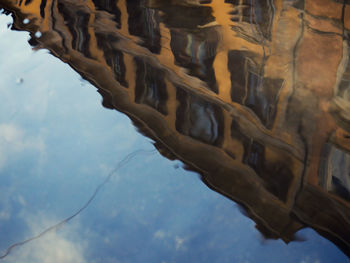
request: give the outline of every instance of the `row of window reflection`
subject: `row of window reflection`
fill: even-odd
[[[188,74],[196,77],[207,83],[208,88],[218,94],[218,87],[213,64],[219,39],[216,30],[212,27],[200,29],[196,26],[208,23],[214,20],[208,6],[196,6],[190,7],[176,6],[182,14],[191,10],[200,14],[185,16],[191,21],[184,26],[184,20],[175,25],[179,18],[164,18],[171,27],[170,34],[170,46],[175,58],[174,64],[187,69]],[[265,79],[260,76],[258,66],[251,62],[249,52],[231,51],[228,55],[228,66],[231,76],[231,101],[244,105],[252,110],[267,128],[272,128],[276,111],[277,94],[282,84],[282,80],[275,80]],[[126,1],[129,17],[129,30],[131,34],[136,35],[144,39],[143,45],[149,48],[152,52],[159,53],[161,48],[160,43],[159,16],[155,9],[146,8],[140,1]],[[58,3],[58,10],[62,15],[72,37],[71,43],[72,48],[82,53],[87,57],[92,58],[89,49],[90,40],[88,29],[90,15],[81,10],[77,12],[66,4]],[[122,53],[111,46],[109,42],[118,41],[110,37],[99,34],[97,38],[99,48],[103,50],[107,64],[114,70],[117,80],[124,86],[128,86],[125,77],[125,67]],[[117,1],[95,1],[96,7],[114,14],[116,21],[120,26],[120,12],[117,6]],[[166,15],[175,15],[179,12],[167,10],[168,6],[160,5],[157,10],[163,10]],[[160,109],[165,107],[159,105]]]
[[[217,44],[219,38],[214,28],[199,27],[215,21],[210,7],[198,5],[194,6],[170,4],[164,4],[164,1],[152,1],[154,8],[151,8],[146,5],[146,1],[131,1],[127,0],[126,4],[128,15],[128,25],[129,33],[140,38],[143,46],[149,49],[151,52],[159,54],[161,50],[161,38],[160,23],[163,22],[171,31],[171,47],[176,59],[175,63],[188,69],[189,73],[208,82],[208,86],[217,93],[215,78],[212,68],[212,64],[215,57]],[[90,15],[83,10],[74,13],[76,8],[58,0],[58,9],[71,33],[72,37],[72,48],[82,52],[85,56],[90,57],[89,50],[89,37],[88,33],[89,19]],[[118,0],[102,1],[93,1],[98,10],[106,11],[112,14],[116,23],[117,28],[121,28],[121,13],[117,6]],[[254,18],[259,23],[264,24],[264,10],[268,10],[268,17],[271,17],[270,10],[270,1],[254,1],[254,3],[245,6],[252,6],[255,13]],[[234,6],[233,10],[238,8],[240,4],[230,1],[225,1],[230,3]]]
[[[204,6],[183,7],[158,4],[157,9],[146,8],[143,1],[126,1],[128,16],[129,33],[143,39],[142,45],[154,53],[160,53],[161,47],[160,43],[161,35],[159,24],[162,20],[170,29],[170,47],[175,59],[174,63],[188,70],[188,74],[192,75],[206,82],[209,89],[218,94],[218,88],[213,67],[218,41],[215,28],[198,28],[198,25],[204,25],[215,20],[210,7]],[[254,113],[266,128],[272,128],[275,118],[279,91],[282,85],[283,80],[265,78],[261,76],[262,69],[253,60],[253,55],[246,51],[239,51],[233,50],[228,53],[228,68],[231,79],[231,101],[243,105]],[[182,134],[204,143],[219,147],[223,144],[224,123],[222,109],[177,87],[176,92],[177,107],[175,125],[177,131]],[[253,168],[266,183],[266,187],[281,200],[286,201],[289,187],[293,179],[293,173],[285,162],[268,162],[265,155],[265,146],[242,135],[237,124],[232,121],[231,136],[241,141],[244,147],[244,155],[243,162]],[[164,72],[148,64],[141,58],[136,57],[133,62],[136,69],[135,102],[147,105],[164,115],[168,114],[168,97]],[[58,9],[71,33],[72,39],[71,44],[72,48],[82,53],[87,57],[91,57],[89,49],[90,41],[88,29],[90,14],[80,11],[76,11],[65,4],[58,2]],[[109,35],[96,34],[98,47],[103,51],[106,62],[113,71],[116,79],[125,88],[130,87],[125,75],[126,71],[123,53],[116,48],[117,39]],[[94,1],[96,7],[114,14],[117,27],[120,28],[120,12],[117,6],[117,1]],[[333,176],[333,189],[342,189],[344,198],[349,198],[349,183],[338,176]],[[255,15],[256,23],[263,23],[267,19],[261,14],[262,10],[267,9],[271,11],[271,7],[263,1],[257,4],[255,0],[255,12],[260,12]],[[186,19],[184,20],[177,17],[180,12]],[[225,1],[231,3],[237,7],[237,1]],[[162,10],[162,17],[158,13]],[[237,15],[234,10],[233,17]],[[189,15],[184,16],[187,11]]]
[[[224,138],[224,125],[225,127],[223,112],[220,107],[188,92],[180,87],[176,87],[176,97],[177,103],[175,125],[177,131],[181,134],[203,143],[218,147],[222,146]],[[231,137],[240,140],[244,147],[244,157],[243,162],[253,168],[257,173],[266,183],[265,187],[282,200],[286,202],[289,187],[292,181],[293,177],[292,173],[285,162],[278,161],[273,163],[266,161],[265,152],[265,147],[257,142],[251,140],[243,135],[236,123],[232,123],[231,130]],[[169,110],[167,106],[169,102],[164,72],[154,67],[146,62],[141,58],[135,58],[134,63],[136,70],[135,99],[135,103],[146,105],[156,110],[163,115],[167,115]],[[119,68],[124,66],[113,66]],[[122,58],[117,61],[122,62]]]
[[[176,87],[176,96],[177,104],[175,124],[176,130],[180,133],[203,143],[218,147],[222,146],[224,138],[224,119],[222,109],[218,106],[188,92],[180,87]],[[293,180],[294,175],[288,158],[283,156],[277,161],[268,160],[265,153],[266,149],[264,145],[245,136],[240,130],[239,124],[232,120],[231,127],[231,138],[237,139],[243,144],[244,152],[243,163],[250,166],[263,180],[267,189],[281,200],[286,202],[288,197],[288,192]],[[134,61],[136,68],[135,103],[147,105],[164,115],[168,115],[168,110],[167,105],[169,102],[166,86],[164,72],[152,66],[140,58],[135,58]],[[332,179],[332,185],[329,189],[343,198],[350,200],[350,194],[349,172],[340,171],[342,172],[333,172]],[[124,68],[122,52],[115,61],[123,65],[114,65],[115,68]],[[255,100],[265,102],[263,93],[255,92],[259,96],[249,95]],[[343,152],[341,152],[343,159],[350,160],[350,157]],[[343,164],[348,162],[341,161],[339,167],[345,167]],[[267,79],[262,82],[274,82],[274,80]],[[276,81],[279,86],[281,81]],[[333,165],[333,167],[338,167],[338,165]],[[249,100],[246,100],[248,105]]]
[[[242,71],[247,63],[247,54],[231,51],[228,55],[229,62],[228,67],[231,73],[232,85],[231,97],[233,101],[249,107],[259,115],[264,123],[272,123],[275,112],[275,106],[281,82],[259,77],[253,68],[246,72]],[[177,103],[175,125],[177,131],[200,142],[219,147],[223,145],[224,121],[222,109],[218,106],[191,94],[180,87],[176,87],[176,97]],[[280,199],[286,201],[288,192],[288,188],[292,180],[292,173],[284,163],[279,162],[271,164],[265,160],[265,153],[264,146],[243,136],[239,129],[232,124],[232,137],[241,140],[245,150],[243,162],[251,167],[265,180],[267,188]],[[166,77],[163,71],[148,63],[143,58],[135,57],[133,61],[136,79],[135,90],[135,103],[147,105],[164,115],[168,114],[169,97],[165,81]],[[99,47],[104,52],[107,63],[114,71],[116,80],[128,88],[128,83],[125,77],[125,66],[123,53],[117,50],[117,39],[112,39],[104,35],[96,35]],[[196,64],[188,55],[190,51],[198,54],[201,46],[192,42],[190,33],[186,35],[178,31],[171,31],[172,49],[175,55],[175,63],[185,65]],[[215,44],[210,48],[215,50]],[[270,176],[271,172],[277,176]],[[215,76],[213,69],[211,73]]]

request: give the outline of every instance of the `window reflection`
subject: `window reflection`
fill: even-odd
[[[213,16],[211,7],[198,4],[179,1],[173,1],[170,3],[163,1],[154,1],[152,7],[162,11],[161,20],[170,30],[170,46],[175,58],[175,64],[188,69],[188,74],[197,77],[206,82],[211,90],[217,93],[218,91],[213,64],[216,55],[216,51],[219,40],[219,37],[215,27],[206,26],[216,20]]]
[[[115,48],[115,45],[118,40],[116,37],[113,37],[109,35],[98,33],[96,33],[97,42],[98,46],[103,52],[105,60],[108,65],[112,70],[114,72],[115,78],[123,87],[128,87],[128,84],[125,78],[126,71],[126,67],[124,61],[124,55],[122,52]]]
[[[140,37],[143,41],[142,45],[149,49],[151,52],[159,54],[161,49],[160,40],[159,18],[158,11],[144,6],[146,1],[130,0],[126,2],[128,15],[128,22],[129,34]]]
[[[211,90],[217,93],[218,91],[213,64],[215,58],[218,38],[213,37],[213,40],[208,39],[208,34],[217,34],[214,29],[203,29],[200,31],[189,32],[172,29],[171,32],[171,41],[170,45],[175,58],[175,64],[188,69],[188,74],[195,76],[206,82]]]
[[[271,40],[271,29],[275,10],[274,3],[268,0],[225,0],[225,3],[231,3],[233,6],[233,11],[230,13],[232,22],[240,22],[231,28],[239,34],[243,36],[248,40],[254,42],[260,42],[266,40]],[[253,30],[253,34],[248,32],[251,32]]]
[[[329,191],[337,195],[346,200],[350,200],[350,154],[347,153],[334,146],[328,146],[330,147],[328,159],[328,165],[325,166],[326,174],[325,172],[326,178],[322,180],[324,187]]]
[[[270,149],[261,143],[248,137],[241,132],[239,123],[233,120],[231,126],[231,137],[241,142],[244,148],[244,152],[243,163],[251,167],[262,180],[264,184],[263,186],[271,193],[284,202],[288,202],[288,194],[294,178],[292,163],[289,158],[285,153],[281,152],[276,153],[274,149]]]
[[[252,59],[248,58],[252,55],[247,52],[235,51],[230,51],[228,55],[228,69],[230,70],[231,78],[231,100],[248,107],[258,116],[261,121],[267,128],[271,128],[273,125],[277,109],[278,95],[283,83],[283,80],[279,79],[264,78],[260,76]]]
[[[117,6],[118,2],[118,0],[93,0],[96,9],[105,11],[109,13],[114,15],[113,19],[117,24],[117,28],[121,28],[121,13]]]
[[[68,5],[58,2],[58,8],[59,12],[63,15],[64,21],[67,26],[68,27],[72,37],[72,43],[71,41],[72,48],[82,53],[87,57],[91,57],[89,49],[89,43],[90,37],[88,33],[88,29],[90,14],[85,12],[82,10],[76,10]]]
[[[217,106],[206,101],[198,97],[190,95],[180,88],[177,88],[177,99],[180,104],[177,110],[176,119],[176,129],[181,133],[189,136],[197,140],[213,145],[218,146],[221,144],[223,136],[223,118],[221,109]]]
[[[245,156],[243,162],[253,168],[256,172],[258,176],[262,178],[265,184],[265,188],[281,200],[287,203],[289,189],[293,180],[292,167],[289,167],[291,164],[286,157],[282,155],[277,157],[269,158],[266,147],[258,142],[252,140],[245,149]]]
[[[135,102],[145,104],[155,109],[161,113],[166,115],[167,113],[166,102],[168,97],[166,90],[166,85],[164,81],[165,74],[160,70],[155,68],[143,60],[139,58],[135,58],[136,70],[136,77],[135,98]]]

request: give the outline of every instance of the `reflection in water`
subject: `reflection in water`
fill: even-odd
[[[288,1],[226,1],[222,0],[200,1],[181,0],[109,1],[34,0],[28,1],[2,0],[0,6],[14,15],[13,29],[30,31],[30,44],[38,49],[45,48],[79,72],[83,78],[94,84],[103,97],[103,106],[125,112],[142,133],[154,140],[157,148],[166,158],[182,160],[188,168],[201,174],[203,182],[216,191],[241,204],[265,237],[282,239],[286,242],[293,240],[295,232],[308,225],[333,242],[348,255],[350,250],[350,180],[349,176],[350,124],[350,107],[349,96],[350,70],[349,55],[350,5],[345,1],[320,0]]]

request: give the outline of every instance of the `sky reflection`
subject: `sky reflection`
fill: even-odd
[[[12,21],[8,16],[0,15],[0,71],[2,75],[0,81],[0,249],[2,253],[12,244],[34,236],[74,213],[85,204],[99,185],[127,154],[140,149],[150,150],[154,148],[150,140],[137,133],[130,120],[122,114],[101,107],[101,98],[94,87],[83,80],[77,73],[44,50],[33,52],[28,42],[28,33],[10,31],[6,25]],[[239,262],[301,262],[305,263],[334,262],[348,262],[347,258],[331,243],[308,229],[300,231],[300,235],[306,238],[307,242],[292,242],[287,246],[281,241],[263,241],[251,220],[243,216],[233,202],[210,190],[199,180],[196,174],[183,170],[177,161],[170,161],[155,153],[137,155],[115,173],[86,210],[63,227],[13,251],[3,262],[70,262],[74,263],[87,262]]]

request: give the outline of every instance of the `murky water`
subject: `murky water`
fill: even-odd
[[[309,1],[226,1],[222,0],[202,1],[179,0],[165,1],[142,1],[0,0],[0,7],[5,11],[0,17],[0,240],[1,261],[9,262],[347,262],[350,251],[350,149],[349,54],[350,6],[347,2],[327,0]]]

